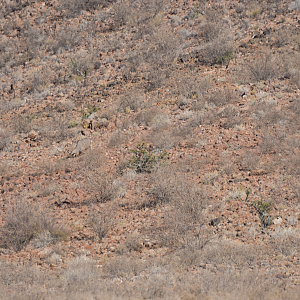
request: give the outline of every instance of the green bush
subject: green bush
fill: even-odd
[[[263,228],[267,228],[268,226],[272,224],[273,218],[271,218],[269,213],[272,207],[272,204],[264,201],[262,197],[261,200],[253,201],[251,205],[256,209],[259,214],[259,217],[261,221]]]
[[[77,122],[74,120],[73,120],[69,122],[69,127],[72,128],[77,126]]]
[[[149,151],[145,145],[145,143],[140,143],[142,144],[138,144],[137,149],[132,151],[134,154],[128,163],[128,167],[135,170],[137,173],[146,172],[151,172],[154,166],[165,161],[166,159],[167,152],[164,150],[158,153],[159,154],[153,154],[150,150]]]

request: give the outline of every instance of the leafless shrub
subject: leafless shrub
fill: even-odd
[[[240,14],[244,11],[245,7],[246,6],[242,3],[238,3],[235,5],[235,9],[236,13]]]
[[[289,115],[285,111],[281,109],[273,103],[261,102],[260,102],[253,106],[253,115],[257,121],[256,124],[257,128],[265,129],[266,127],[270,127],[276,125],[282,125],[286,124],[289,119],[291,119]]]
[[[54,241],[60,238],[62,231],[54,224],[54,220],[48,217],[45,211],[43,211],[37,206],[30,203],[26,200],[22,199],[17,201],[7,212],[6,221],[0,230],[0,243],[2,247],[7,248],[11,248],[17,251],[21,250],[25,246],[33,239],[39,239],[38,235],[46,232],[51,235],[52,239],[51,241]]]
[[[172,137],[172,132],[170,130],[169,125],[166,125],[165,128],[160,127],[156,128],[154,128],[153,132],[149,133],[148,138],[152,145],[153,144],[156,148],[160,149],[164,149],[168,150],[172,148],[176,143],[177,142],[175,137],[173,135]]]
[[[289,55],[288,57],[284,57],[282,60],[283,60],[283,68],[284,72],[282,73],[282,77],[289,78],[291,81],[291,83],[299,87],[300,85],[300,68],[299,57],[299,53],[298,53],[294,55]]]
[[[69,100],[68,101],[62,102],[57,102],[55,108],[59,113],[61,113],[67,111],[72,111],[75,107],[75,103],[73,101]]]
[[[177,177],[173,187],[175,192],[171,203],[172,209],[167,214],[164,220],[165,220],[166,231],[162,235],[164,242],[169,243],[174,246],[182,246],[184,247],[192,245],[200,249],[206,244],[208,240],[204,236],[203,226],[204,222],[203,210],[206,206],[208,202],[208,197],[204,189],[200,187],[194,186],[188,183],[187,179],[179,177]]]
[[[174,172],[173,170],[167,167],[163,168],[159,168],[151,175],[151,179],[152,187],[149,193],[151,200],[148,204],[150,206],[155,206],[159,204],[163,204],[170,203],[173,198],[175,192],[174,185],[175,181]]]
[[[206,115],[204,111],[198,111],[194,113],[189,120],[187,127],[190,128],[188,127],[194,128],[205,123]]]
[[[206,42],[212,41],[218,37],[222,29],[222,25],[219,23],[213,22],[207,21],[209,22],[205,22],[199,26],[199,30],[200,32],[199,36]]]
[[[36,165],[36,170],[34,174],[38,175],[45,174],[51,175],[59,173],[57,172],[59,171],[65,171],[70,169],[70,167],[69,163],[65,160],[59,160],[55,161],[47,160],[45,161],[39,162],[37,166]]]
[[[5,50],[0,48],[0,69],[6,66],[11,59],[12,57],[12,53],[10,52],[5,52]],[[0,46],[1,48],[1,44]]]
[[[11,133],[7,130],[3,130],[5,129],[0,128],[0,151],[3,151],[9,144],[11,140],[11,135],[10,137]]]
[[[259,252],[251,245],[237,245],[230,242],[226,242],[218,241],[212,243],[206,247],[202,253],[200,254],[198,259],[200,259],[209,263],[222,264],[230,264],[234,263],[236,265],[240,266],[247,262],[249,263],[255,260],[259,256]]]
[[[273,57],[269,54],[267,53],[263,53],[265,54],[261,54],[260,58],[256,58],[256,59],[247,64],[246,69],[248,73],[249,80],[252,81],[260,81],[264,80],[265,81],[274,78],[278,76],[279,72],[278,60],[275,60],[275,57]]]
[[[112,184],[112,183],[107,177],[99,175],[101,176],[97,177],[89,178],[89,189],[93,196],[92,196],[95,202],[105,203],[114,199],[114,190]]]
[[[130,110],[137,111],[137,109],[146,107],[145,106],[145,99],[143,95],[142,91],[134,90],[131,91],[126,93],[120,96],[119,105],[119,107],[120,111],[125,112],[129,112]]]
[[[43,92],[47,87],[54,75],[48,66],[42,69],[42,70],[34,72],[30,77],[29,80],[28,84],[29,92],[37,91],[38,92]]]
[[[219,118],[222,118],[222,127],[227,129],[235,126],[241,124],[242,120],[242,118],[240,117],[238,109],[234,106],[233,105],[229,105],[227,106],[226,106],[222,109],[219,110],[217,114]]]
[[[251,171],[259,168],[260,164],[260,158],[258,154],[252,151],[248,151],[242,155],[240,160],[239,161],[242,170]]]
[[[230,35],[227,34],[229,33],[222,33],[216,38],[204,44],[201,49],[201,60],[203,63],[216,64],[220,64],[227,65],[229,62],[233,57],[234,48],[231,39]]]
[[[273,135],[275,134],[269,133],[265,133],[262,139],[262,141],[259,146],[262,153],[265,153],[276,152],[277,149],[278,151],[280,144],[280,142],[276,136]]]
[[[291,34],[292,33],[285,29],[281,29],[276,31],[273,36],[275,39],[273,45],[279,48],[284,46],[288,44],[290,40]]]
[[[60,2],[59,9],[62,10],[67,10],[67,12],[66,16],[70,18],[73,18],[77,16],[82,12],[80,11],[87,11],[94,10],[99,7],[105,7],[111,3],[112,3],[116,0],[68,0],[64,0]]]
[[[35,58],[37,54],[44,42],[44,37],[41,31],[32,27],[29,23],[25,23],[25,29],[23,37],[25,41],[25,45],[26,55],[27,60],[31,60]]]
[[[279,160],[278,163],[285,171],[287,174],[292,175],[300,175],[300,160],[299,155],[291,152],[289,153],[288,151],[288,156]],[[298,198],[298,190],[296,185],[293,190],[297,193],[296,194]],[[277,143],[274,145],[278,147],[278,140]],[[271,148],[271,149],[275,148],[276,149],[275,147]]]
[[[116,2],[113,6],[114,15],[114,19],[117,25],[118,26],[122,26],[127,24],[129,25],[133,25],[137,23],[138,21],[138,11],[137,4],[135,3],[130,3],[123,1],[121,2]]]
[[[105,155],[102,150],[97,147],[91,150],[93,151],[88,151],[85,155],[80,158],[78,168],[87,172],[102,169],[106,164]]]
[[[223,105],[232,103],[236,99],[235,96],[235,95],[232,90],[226,89],[222,90],[217,90],[212,92],[204,97],[207,102],[212,103],[217,106],[223,106]]]
[[[183,101],[178,102],[178,106],[182,106],[182,104],[186,105],[189,100],[190,98],[199,102],[198,109],[199,110],[203,109],[204,104],[202,100],[203,100],[203,96],[205,95],[207,90],[210,86],[211,85],[210,78],[208,77],[200,78],[196,74],[190,73],[185,74],[179,77],[178,74],[174,74],[174,92],[179,96],[181,96],[181,100],[183,98],[188,99]]]
[[[119,246],[117,250],[118,253],[123,255],[134,251],[136,252],[140,251],[142,247],[142,243],[141,238],[139,234],[132,234],[127,237],[124,243]]]
[[[100,172],[95,171],[87,172],[86,175],[88,180],[87,183],[87,190],[91,197],[90,201],[98,203],[105,203],[124,196],[126,189],[125,183],[119,180],[113,179],[113,176],[110,176],[102,170],[98,171]]]
[[[116,278],[126,278],[128,279],[135,275],[140,273],[145,267],[145,262],[136,259],[132,259],[125,256],[126,257],[122,256],[115,258],[111,260],[106,264],[105,265],[103,269],[105,276],[111,278],[111,279]]]
[[[63,275],[66,279],[70,287],[73,288],[76,286],[78,292],[79,286],[86,286],[88,282],[92,282],[96,279],[95,278],[99,276],[99,271],[95,266],[94,262],[90,259],[83,255],[77,257],[72,261],[69,264]],[[76,295],[75,298],[76,300]]]
[[[47,139],[45,140],[49,142],[53,141],[60,142],[65,140],[68,138],[72,137],[75,133],[69,128],[69,124],[70,120],[69,120],[63,116],[58,116],[46,122],[40,129],[41,137]]]
[[[13,100],[2,99],[1,101],[0,99],[0,114],[4,114],[9,111],[19,107],[21,105],[19,101]]]
[[[61,30],[56,37],[56,38],[52,43],[50,47],[55,54],[60,52],[64,50],[69,50],[76,46],[79,41],[81,36],[80,35],[77,28],[73,27],[68,27],[64,30]]]
[[[116,208],[115,205],[110,205],[105,207],[105,209],[95,210],[95,207],[91,207],[91,210],[89,216],[88,223],[92,228],[95,234],[99,239],[103,239],[109,231],[113,227],[115,223],[114,219],[115,211]]]
[[[128,137],[123,131],[119,130],[118,130],[112,134],[110,138],[108,143],[108,147],[114,148],[113,147],[119,146],[127,142],[128,141]]]
[[[147,34],[147,38],[144,37],[139,50],[128,54],[126,69],[124,75],[129,78],[134,76],[136,80],[141,77],[146,80],[145,89],[148,91],[154,90],[166,83],[172,72],[175,66],[174,62],[177,55],[177,49],[180,42],[178,37],[165,28],[161,28]]]
[[[299,251],[300,241],[300,234],[299,230],[291,228],[283,228],[279,227],[274,231],[270,240],[270,244],[269,245],[271,251],[276,253],[277,254],[281,254],[285,256],[293,256],[298,255]]]
[[[159,110],[155,107],[156,108],[145,109],[140,111],[135,117],[133,122],[137,124],[138,125],[144,125],[149,126],[152,124],[155,117],[155,116],[159,114]]]
[[[93,65],[92,64],[92,59],[93,61],[92,55],[88,54],[88,52],[84,50],[79,50],[74,56],[70,57],[70,60],[68,66],[70,71],[69,72],[75,76],[75,79],[79,78],[86,79],[87,75],[92,69]]]
[[[28,133],[31,129],[31,121],[28,116],[19,115],[15,117],[12,123],[14,127],[14,131],[18,133]]]
[[[220,172],[226,174],[226,175],[230,175],[235,171],[236,167],[236,161],[230,157],[226,154],[224,154],[221,159],[219,164],[220,168]]]

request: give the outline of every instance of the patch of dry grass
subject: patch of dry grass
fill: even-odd
[[[1,247],[10,248],[16,251],[20,250],[32,241],[34,245],[39,245],[51,244],[66,235],[66,232],[56,226],[54,220],[48,216],[44,210],[24,199],[19,200],[8,209],[4,225],[0,229],[0,241]]]

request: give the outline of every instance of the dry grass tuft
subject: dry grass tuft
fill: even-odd
[[[11,248],[16,251],[20,250],[24,247],[32,240],[33,244],[38,247],[50,244],[62,238],[66,233],[61,229],[56,226],[54,220],[49,217],[44,210],[41,210],[38,206],[33,204],[26,200],[22,199],[17,201],[14,205],[9,208],[7,212],[6,221],[0,230],[0,243],[3,248]]]

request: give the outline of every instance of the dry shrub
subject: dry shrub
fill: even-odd
[[[233,264],[238,266],[242,266],[246,263],[250,263],[258,259],[261,254],[260,250],[251,245],[236,244],[230,241],[212,241],[204,250],[199,256],[198,259],[206,262],[212,264],[222,264],[229,265]]]
[[[126,67],[123,72],[124,78],[128,80],[138,80],[143,79],[147,81],[144,86],[147,91],[152,91],[165,84],[170,76],[175,67],[175,60],[177,56],[177,49],[180,42],[179,38],[167,28],[166,28],[159,24],[157,26],[150,23],[150,27],[144,26],[140,26],[141,32],[140,31],[141,36],[137,38],[142,40],[138,51],[132,51],[128,53]],[[144,22],[151,23],[151,19]]]
[[[144,260],[140,260],[138,259],[121,256],[122,257],[117,257],[111,260],[107,263],[105,264],[103,268],[104,276],[112,279],[115,278],[122,278],[127,279],[131,278],[137,274],[138,274],[145,268],[145,264]]]
[[[206,38],[209,38],[206,43],[202,46],[200,51],[201,55],[201,60],[203,63],[216,64],[228,64],[233,57],[234,48],[233,43],[231,37],[228,32],[223,29],[217,33],[211,30],[210,34],[213,36]],[[214,27],[210,28],[211,29]]]
[[[11,132],[7,131],[9,130],[5,130],[1,128],[0,129],[0,151],[6,150],[4,149],[7,148],[11,141]]]
[[[41,93],[42,92],[47,88],[50,81],[54,76],[54,75],[48,66],[41,69],[43,70],[39,70],[35,72],[30,76],[28,84],[29,91],[32,92],[36,91]]]
[[[49,144],[53,141],[58,142],[58,143],[66,140],[74,136],[75,132],[70,129],[69,126],[70,120],[64,116],[62,116],[58,115],[58,116],[46,122],[40,129],[40,133],[42,138],[44,138]]]
[[[64,1],[60,1],[59,8],[61,10],[67,10],[66,15],[66,16],[70,18],[74,18],[78,16],[81,12],[82,11],[88,11],[97,9],[99,7],[105,7],[114,2],[116,1],[114,0],[62,0]]]
[[[228,176],[234,173],[236,169],[236,161],[226,153],[225,154],[221,153],[223,154],[221,159],[219,163],[220,171],[221,174],[225,174]]]
[[[135,3],[129,3],[125,1],[120,2],[118,1],[113,5],[114,17],[114,21],[116,22],[116,26],[122,26],[127,24],[129,25],[133,25],[137,23],[138,17],[138,13],[137,4]]]
[[[11,53],[3,52],[1,50],[1,45],[0,47],[0,69],[8,65],[8,64],[11,59],[12,55]]]
[[[267,53],[262,53],[259,58],[257,58],[246,65],[246,72],[250,81],[254,82],[259,81],[264,81],[269,80],[273,78],[276,78],[280,73],[278,61],[278,58],[274,57]]]
[[[177,55],[177,49],[180,42],[179,38],[175,36],[172,32],[164,28],[160,28],[160,30],[155,30],[153,34],[145,45],[146,46],[143,52],[143,58],[145,66],[144,71],[148,82],[146,86],[146,90],[154,90],[164,84],[165,80],[169,77],[174,66],[174,62]]]
[[[238,161],[240,164],[240,170],[251,171],[259,168],[261,159],[259,155],[259,153],[252,151],[249,150],[241,156],[240,160]]]
[[[199,126],[200,125],[204,124],[206,119],[206,115],[204,111],[196,111],[191,117],[188,122],[187,127],[192,129]]]
[[[203,210],[206,206],[208,202],[208,196],[206,192],[202,187],[193,185],[186,178],[178,176],[175,182],[171,185],[173,196],[171,203],[170,202],[171,207],[164,219],[166,230],[161,235],[163,243],[175,246],[181,246],[185,247],[191,245],[200,249],[206,244],[208,240],[204,234],[203,226],[205,222],[205,218],[203,214]]]
[[[293,256],[293,257],[299,254],[300,238],[300,233],[298,229],[288,228],[283,228],[279,227],[274,231],[270,239],[269,246],[271,251],[278,255],[279,254],[281,254],[285,256]]]
[[[86,257],[86,256],[82,255],[75,258],[73,261],[69,262],[67,269],[64,271],[63,275],[67,282],[71,291],[75,286],[77,291],[89,285],[89,283],[95,283],[94,281],[97,279],[100,274],[99,270],[95,267],[95,263],[91,259]]]
[[[21,105],[20,101],[18,101],[14,99],[10,100],[2,99],[0,101],[0,115],[7,113],[9,111],[19,107]]]
[[[33,204],[26,200],[22,199],[17,201],[14,205],[9,208],[7,212],[6,221],[0,230],[0,241],[1,247],[7,248],[11,248],[17,252],[27,245],[30,241],[35,240],[35,244],[39,246],[38,241],[42,239],[42,235],[46,233],[49,237],[48,242],[51,243],[61,238],[65,233],[55,225],[54,220],[49,217],[46,211]]]
[[[111,229],[114,226],[115,222],[114,218],[116,209],[116,205],[112,204],[107,205],[104,210],[102,207],[100,210],[97,210],[96,207],[92,206],[90,212],[88,222],[88,224],[92,227],[93,231],[97,238],[102,239],[106,236],[106,235]]]
[[[213,40],[217,38],[220,34],[222,30],[222,27],[220,23],[218,23],[209,21],[207,22],[202,22],[198,29],[200,30],[199,36],[206,42],[208,42]]]
[[[298,53],[294,55],[290,55],[287,57],[285,57],[283,61],[285,70],[286,71],[284,75],[284,77],[289,78],[292,84],[297,85],[295,86],[300,87],[300,70],[299,55]]]
[[[102,150],[98,149],[100,148],[94,148],[96,149],[92,149],[92,151],[87,151],[87,153],[85,155],[81,156],[78,163],[79,163],[79,167],[77,168],[81,171],[83,170],[86,172],[97,170],[98,170],[105,167],[106,164],[105,155]]]
[[[93,59],[92,55],[88,53],[88,51],[82,49],[78,51],[73,55],[70,58],[68,62],[68,67],[75,80],[85,79],[86,81],[87,74],[92,70],[93,66]]]
[[[128,136],[121,130],[117,130],[117,131],[113,133],[110,137],[108,144],[108,147],[112,148],[118,146],[123,145],[121,144],[127,143],[128,139]]]
[[[69,26],[64,30],[59,31],[54,41],[52,41],[51,48],[52,50],[55,54],[60,53],[64,50],[69,50],[76,46],[80,40],[81,37],[78,31],[78,28]]]
[[[244,11],[245,7],[245,5],[241,3],[237,3],[236,5],[235,3],[235,9],[236,13],[240,14]]]
[[[63,159],[58,159],[60,160],[54,161],[49,160],[45,161],[39,162],[37,166],[36,167],[37,170],[33,173],[37,175],[45,174],[50,175],[56,174],[59,172],[57,171],[62,171],[66,172],[70,170],[71,166],[73,166],[74,165],[70,163]]]
[[[173,135],[172,137],[172,132],[170,131],[169,126],[165,126],[167,127],[164,129],[160,127],[159,128],[155,128],[152,133],[149,133],[148,138],[151,143],[158,149],[164,149],[168,150],[172,148],[176,143],[177,142],[175,137]]]
[[[290,118],[289,114],[288,114],[277,106],[276,105],[275,103],[269,102],[271,103],[265,102],[260,102],[253,106],[253,113],[255,118],[257,122],[256,123],[257,128],[261,128],[261,129],[265,130],[266,127],[270,127],[278,124],[279,125],[283,125],[288,122]]]
[[[274,34],[273,33],[273,37],[275,40],[272,45],[279,48],[284,46],[290,43],[290,38],[292,35],[291,31],[290,31],[286,29],[279,29],[281,30],[276,30]]]
[[[155,107],[154,108],[146,109],[140,111],[135,117],[133,122],[137,124],[138,126],[143,125],[150,126],[155,118],[159,113],[159,109]]]
[[[175,190],[174,189],[174,180],[175,182],[174,171],[169,167],[161,167],[156,170],[151,176],[150,181],[152,185],[149,195],[151,197],[151,201],[147,204],[150,206],[155,206],[159,204],[163,204],[170,203],[173,198]]]
[[[270,133],[265,133],[260,144],[259,145],[261,153],[268,153],[275,152],[279,150],[281,145],[281,142],[275,134],[268,132]]]
[[[174,91],[176,95],[181,96],[181,99],[188,99],[183,102],[181,101],[178,102],[178,106],[182,106],[182,104],[187,105],[190,99],[194,99],[200,102],[197,106],[198,110],[203,109],[204,104],[203,97],[206,93],[207,89],[211,86],[211,82],[209,76],[203,77],[203,78],[192,72],[191,73],[187,73],[183,75],[175,74],[173,75],[174,81]]]
[[[34,59],[37,55],[40,48],[44,43],[45,36],[44,38],[43,32],[38,29],[37,29],[32,26],[27,22],[24,25],[25,29],[23,37],[25,42],[26,60],[30,60]]]
[[[222,108],[218,111],[216,115],[220,118],[222,119],[222,121],[221,126],[226,129],[232,128],[236,126],[241,124],[242,120],[241,115],[240,117],[239,111],[234,105],[230,104]],[[211,118],[211,121],[215,121],[213,120],[217,117],[213,115]]]
[[[124,197],[126,190],[126,185],[123,181],[115,179],[114,180],[115,176],[107,174],[105,170],[98,170],[86,172],[87,183],[86,185],[88,193],[91,195],[90,201],[97,203],[104,203],[112,201],[118,198]]]
[[[31,122],[30,118],[22,115],[19,115],[14,118],[12,123],[14,127],[14,131],[18,133],[28,133],[31,129]]]
[[[120,95],[119,106],[119,110],[122,112],[127,112],[127,113],[131,110],[136,111],[140,108],[144,108],[145,106],[145,98],[142,91],[137,90],[133,90],[131,91],[126,93],[121,96]]]
[[[228,89],[219,89],[205,96],[205,100],[209,103],[211,103],[218,107],[234,102],[236,99],[235,95],[232,90]]]
[[[118,253],[123,255],[127,253],[133,252],[133,251],[137,252],[141,250],[142,246],[142,241],[140,235],[135,233],[136,234],[129,235],[126,239],[124,243],[118,247],[117,251]]]

